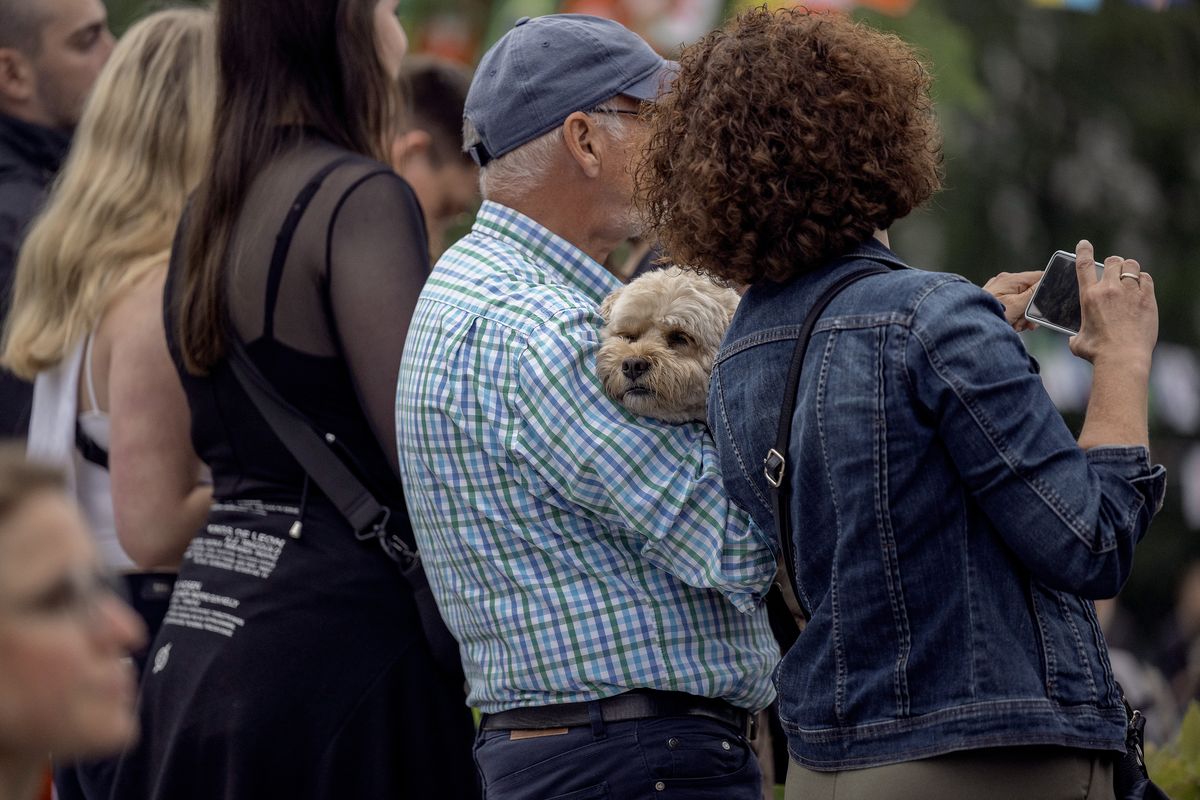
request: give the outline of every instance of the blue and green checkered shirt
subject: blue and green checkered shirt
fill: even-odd
[[[593,700],[639,687],[672,690],[725,699],[748,710],[764,707],[774,696],[769,676],[779,656],[761,602],[776,569],[766,536],[724,495],[714,444],[700,424],[672,425],[634,416],[605,397],[596,373],[600,300],[621,284],[598,263],[531,219],[499,204],[486,202],[469,234],[442,256],[422,293],[410,327],[399,379],[396,412],[401,466],[411,519],[429,578],[446,622],[461,644],[473,704],[488,714],[515,707]]]

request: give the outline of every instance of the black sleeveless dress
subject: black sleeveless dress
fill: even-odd
[[[376,544],[357,542],[346,522],[278,441],[240,387],[225,361],[201,378],[185,371],[175,337],[180,271],[173,257],[165,297],[167,339],[189,402],[195,451],[212,467],[215,499],[208,521],[187,550],[164,626],[151,646],[141,692],[142,743],[122,758],[110,797],[126,800],[221,800],[384,798],[472,798],[480,796],[471,755],[473,726],[461,683],[437,668],[424,638],[410,589]],[[292,132],[294,143],[256,178],[231,242],[227,298],[234,326],[255,364],[286,399],[346,445],[364,482],[380,497],[402,508],[393,430],[394,384],[409,317],[428,269],[423,223],[410,188],[384,165],[347,153],[309,133]],[[293,202],[321,171],[328,171],[293,231],[280,229]],[[287,254],[272,265],[277,247]]]

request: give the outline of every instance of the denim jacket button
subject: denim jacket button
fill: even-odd
[[[656,791],[664,791],[666,787],[665,782],[659,781],[655,783],[654,787]]]
[[[669,749],[675,749],[679,746],[679,742],[678,738],[673,737],[668,740],[667,745]]]

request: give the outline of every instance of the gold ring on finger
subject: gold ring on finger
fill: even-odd
[[[1122,272],[1119,277],[1120,279],[1131,278],[1140,285],[1140,274],[1131,272]]]

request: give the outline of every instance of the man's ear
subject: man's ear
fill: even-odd
[[[26,104],[32,99],[36,90],[35,74],[32,63],[28,57],[16,48],[0,48],[0,107]]]
[[[395,137],[390,148],[390,159],[391,165],[395,171],[400,172],[408,161],[416,155],[427,154],[432,146],[432,137],[426,130],[414,129]]]
[[[572,158],[587,177],[596,178],[600,175],[603,153],[603,142],[598,129],[586,113],[577,110],[567,117],[562,127],[564,141]]]
[[[610,323],[613,308],[618,297],[625,287],[622,286],[614,291],[604,298],[599,309],[599,314],[604,320],[606,325]]]

